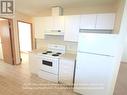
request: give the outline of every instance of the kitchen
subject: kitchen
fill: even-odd
[[[120,65],[118,61],[120,61],[118,53],[122,52],[120,50],[121,46],[120,41],[120,36],[116,33],[118,33],[121,26],[117,24],[121,21],[121,17],[119,11],[121,12],[118,8],[118,14],[115,9],[117,5],[113,5],[112,10],[106,6],[107,9],[103,9],[109,11],[98,12],[102,9],[96,6],[97,10],[91,9],[95,12],[81,12],[73,13],[74,11],[70,9],[73,12],[69,14],[67,10],[59,6],[50,7],[50,15],[45,14],[45,16],[39,16],[38,18],[39,13],[32,17],[33,30],[34,34],[32,43],[35,50],[29,52],[29,69],[31,74],[36,76],[43,80],[51,81],[53,83],[62,84],[66,86],[70,86],[73,87],[73,91],[80,94],[85,95],[112,95],[116,80],[118,72],[119,66]],[[16,59],[20,61],[20,56]],[[25,10],[24,13],[28,13]]]
[[[111,53],[116,52],[114,46],[117,47],[114,43],[117,41],[117,37],[114,37],[115,40],[112,39],[114,38],[110,38],[111,33],[112,34],[114,26],[115,20],[115,15],[114,13],[96,14],[78,15],[64,16],[60,16],[62,9],[59,7],[55,7],[53,8],[52,9],[52,16],[50,17],[37,17],[34,19],[35,23],[34,30],[35,28],[35,37],[38,38],[40,37],[42,40],[42,37],[49,40],[53,37],[51,40],[58,38],[63,38],[64,42],[65,41],[73,42],[75,45],[78,41],[78,51],[82,50],[86,52],[90,52],[96,55],[97,55],[96,51],[98,51],[98,53],[102,53],[102,57],[104,55],[108,55]],[[83,71],[75,72],[76,69],[78,71],[77,67],[79,63],[78,62],[83,60],[82,58],[87,62],[88,58],[92,58],[92,56],[88,55],[84,57],[82,55],[78,53],[68,53],[67,49],[66,51],[66,46],[57,44],[50,44],[53,42],[49,42],[47,45],[47,49],[46,51],[40,50],[38,53],[37,51],[34,53],[30,53],[29,57],[29,61],[31,72],[35,73],[36,74],[43,79],[59,83],[62,83],[73,86],[73,84],[78,77],[82,76],[81,73]],[[95,66],[93,65],[94,67],[91,66],[91,68],[94,68],[96,73],[91,73],[85,74],[88,77],[92,77],[92,74],[96,75],[98,76],[95,76],[100,78],[100,80],[92,80],[86,83],[84,82],[85,84],[89,83],[94,85],[98,87],[98,86],[93,84],[95,84],[103,80],[102,71],[99,75],[99,71],[107,68],[107,70],[103,74],[105,73],[105,79],[107,78],[106,77],[110,77],[106,72],[110,71],[108,69],[111,65],[107,66],[103,64],[99,64],[101,60],[95,60]],[[98,35],[97,39],[98,43],[100,43],[99,47],[95,44],[97,41],[93,42],[95,45],[88,44],[90,39],[91,40],[97,40],[95,39],[94,39],[94,35]],[[86,65],[87,71],[83,70],[84,74],[85,72],[90,72],[89,62],[89,60],[87,65],[87,63],[83,66],[84,69]],[[91,39],[91,35],[87,35],[83,37],[84,32],[88,33],[90,32],[93,37]],[[103,93],[108,93],[103,91],[104,92],[99,91],[101,92],[97,92],[97,95],[101,95]],[[88,94],[93,93],[95,94],[95,91],[91,90],[87,92]],[[93,33],[96,33],[103,34],[99,40],[99,35]],[[81,94],[85,93],[81,91],[76,91],[76,85],[75,87],[75,91],[80,93],[81,92]],[[69,48],[73,51],[68,51],[70,52],[74,52],[70,46]],[[102,60],[105,60],[107,62],[108,62],[108,58],[106,59],[106,58]],[[74,73],[80,73],[81,74],[77,74],[81,76],[78,76]],[[106,86],[109,83],[101,84]],[[95,48],[95,49],[90,48],[89,45]],[[97,59],[101,58],[96,56],[95,55],[96,59]],[[103,42],[108,42],[107,44],[103,44]],[[80,81],[76,84],[78,85],[81,81]],[[84,87],[84,88],[88,86],[89,88],[89,85],[85,86]],[[112,46],[108,46],[112,44],[114,45]],[[98,68],[99,65],[101,69]],[[105,54],[104,53],[107,51],[107,53]],[[99,86],[101,83],[98,83]],[[86,40],[86,36],[88,36]],[[115,55],[111,55],[111,57],[113,56]],[[76,57],[77,55],[77,59],[76,61]],[[90,86],[91,88],[92,89],[92,86]],[[81,78],[79,78],[79,79],[83,79]],[[108,36],[109,33],[109,38]],[[109,40],[104,40],[107,39]],[[82,46],[85,45],[87,46]],[[109,50],[112,49],[114,50]],[[87,61],[85,58],[86,57]],[[91,79],[86,79],[89,80]],[[76,48],[75,51],[76,52]]]
[[[33,51],[29,54],[29,60],[30,68],[31,72],[39,76],[40,78],[48,80],[57,83],[62,83],[69,86],[74,86],[74,91],[81,94],[96,95],[94,94],[99,95],[103,94],[108,95],[113,93],[111,89],[108,86],[112,87],[112,81],[111,74],[114,73],[113,70],[114,62],[116,53],[118,50],[118,48],[114,48],[120,44],[118,44],[119,40],[117,34],[113,34],[115,25],[116,15],[115,13],[105,13],[77,15],[69,15],[63,16],[62,10],[64,10],[60,7],[57,6],[52,8],[52,16],[44,17],[34,17],[34,27],[36,42],[36,46],[37,50]],[[81,87],[80,83],[85,84],[81,86],[85,87],[83,88],[89,87],[89,89],[82,90],[78,89]],[[92,74],[96,72],[97,76],[97,79],[92,80],[92,78],[96,76]],[[84,60],[85,61],[89,61],[83,65]],[[97,63],[96,64],[92,66],[93,62]],[[87,77],[91,77],[91,79],[87,79]],[[76,84],[77,85],[79,85],[79,87],[77,88]],[[106,63],[112,63],[108,65]],[[90,62],[91,59],[95,61],[91,61]],[[101,88],[98,90],[99,86]],[[90,73],[85,73],[85,72],[89,72]],[[80,54],[83,53],[85,54]],[[84,72],[83,74],[81,73]]]

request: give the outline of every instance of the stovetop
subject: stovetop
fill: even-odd
[[[54,58],[60,58],[60,56],[64,53],[59,52],[47,51],[43,51],[45,52],[38,53],[38,55],[43,56],[49,58],[47,57]]]
[[[44,55],[48,55],[56,57],[54,56],[60,56],[62,53],[59,52],[48,51],[41,53]]]
[[[45,57],[59,58],[60,58],[61,55],[65,53],[65,46],[63,45],[58,45],[52,44],[48,44],[48,46],[47,51],[45,51],[38,54],[41,55]]]

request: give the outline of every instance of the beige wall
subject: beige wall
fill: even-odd
[[[17,64],[20,63],[20,58],[19,45],[18,31],[17,24],[17,22],[18,20],[26,22],[32,23],[32,18],[20,13],[16,13],[16,14],[13,20],[14,28],[14,33],[15,31],[14,35],[15,43],[16,54],[16,58]]]
[[[127,21],[126,20],[127,19],[127,12],[126,13],[124,13],[124,15],[121,15],[121,14],[123,14],[123,11],[120,11],[120,10],[124,9],[123,6],[126,4],[126,9],[127,9],[127,0],[123,0],[121,1],[121,6],[119,10],[119,14],[122,17],[122,16],[125,17],[123,18],[122,23],[118,23],[119,26],[118,29],[120,29],[121,26],[120,34],[124,40],[125,39],[125,42],[124,42],[124,49],[123,49],[122,62],[126,62],[127,63]],[[127,11],[127,10],[124,10]],[[125,2],[126,1],[126,3]],[[120,13],[121,13],[121,14]]]
[[[116,9],[117,7],[116,19],[114,31],[114,33],[119,33],[121,25],[121,22],[123,14],[125,3],[126,0],[120,0],[117,2],[117,5]],[[126,39],[124,47],[123,55],[122,56],[122,60],[120,61],[124,62],[127,62],[127,39]],[[127,38],[127,35],[126,36]]]
[[[117,4],[116,5],[117,12],[116,13],[116,20],[114,29],[114,33],[119,33],[121,22],[121,18],[122,20],[123,13],[125,2],[125,0],[118,0]]]
[[[92,5],[81,7],[77,7],[67,8],[63,8],[64,10],[63,15],[74,15],[85,14],[89,13],[87,14],[92,13],[109,13],[116,12],[117,11],[116,7],[117,1],[115,4],[107,5],[102,5],[96,6],[98,5],[94,6],[96,5]],[[51,9],[49,9],[49,10],[45,12],[44,10],[42,13],[39,13],[35,16],[51,16],[52,15],[51,12],[52,14]]]
[[[113,5],[106,5],[94,6],[96,5],[92,6],[87,6],[75,8],[68,8],[64,9],[64,15],[70,15],[81,14],[85,14],[98,13],[109,13],[116,12],[116,5],[115,4]]]
[[[124,49],[122,57],[122,62],[126,62],[127,64],[127,35],[126,38],[124,46]]]

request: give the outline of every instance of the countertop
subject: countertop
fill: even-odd
[[[75,60],[76,58],[76,54],[66,53],[62,55],[61,58],[64,59],[71,60]]]
[[[33,54],[41,53],[47,50],[46,48],[41,48],[43,49],[36,49],[29,52],[30,53],[35,53]]]

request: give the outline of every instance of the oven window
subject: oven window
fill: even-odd
[[[52,66],[52,62],[48,61],[42,60],[42,64],[45,65],[53,67]]]

